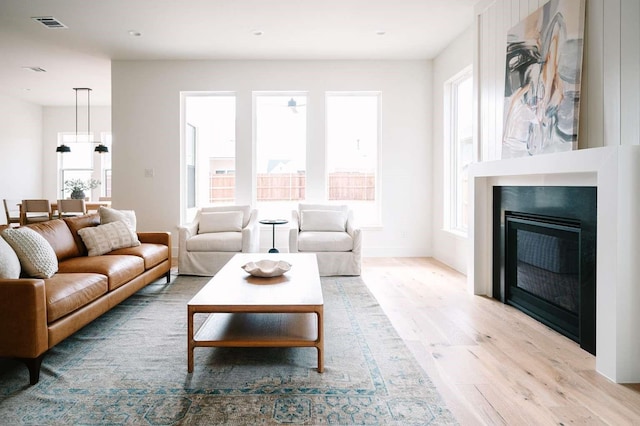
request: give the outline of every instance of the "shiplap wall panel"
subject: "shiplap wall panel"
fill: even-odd
[[[620,44],[621,30],[611,31],[603,31],[603,64],[607,64],[603,68],[603,122],[604,126],[603,130],[604,142],[604,146],[611,146],[620,145],[620,63],[621,55]],[[620,0],[606,0],[606,5],[603,11],[603,29],[609,29],[620,28],[621,21],[620,10]]]
[[[583,147],[591,148],[604,146],[604,94],[603,73],[604,67],[603,58],[604,0],[589,0],[586,5],[585,27],[586,35],[584,47],[584,54],[583,69],[587,75],[586,84],[582,85],[581,92],[586,92],[586,108],[581,109],[580,120],[584,125],[582,135],[586,135],[586,144],[579,144]]]
[[[488,113],[489,115],[488,122],[490,138],[495,139],[498,135],[498,129],[495,125],[496,117],[496,109],[501,101],[499,88],[500,86],[496,73],[496,60],[491,60],[489,67],[489,76],[494,82],[494,86],[496,90],[492,90],[490,93],[490,104]],[[496,51],[496,39],[498,35],[495,30],[496,26],[496,18],[497,12],[496,8],[492,8],[490,14],[489,26],[490,30],[489,35],[489,47],[491,51]],[[493,158],[496,154],[496,148],[500,154],[499,147],[491,147],[494,149],[489,153]]]
[[[510,25],[511,23],[510,28],[512,26],[519,21],[520,13],[520,0],[511,0],[511,4],[506,6],[509,6],[511,14]]]
[[[623,0],[621,4],[621,37],[621,76],[620,80],[621,94],[621,144],[627,145],[640,143],[640,31],[640,2],[636,0]]]
[[[640,32],[640,2],[636,0],[586,0],[585,31],[579,138],[579,148],[592,148],[620,144],[640,144]],[[507,30],[545,4],[547,0],[497,0],[483,3],[481,8],[476,9],[479,40],[475,66],[479,68],[477,97],[478,105],[478,150],[481,161],[500,160],[503,123],[506,34]]]

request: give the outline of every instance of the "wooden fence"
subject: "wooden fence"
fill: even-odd
[[[271,174],[263,173],[257,175],[257,201],[292,201],[305,199],[306,176],[302,173],[275,173]],[[329,178],[329,200],[362,200],[366,201],[375,200],[375,174],[357,173],[342,173],[330,173]],[[210,202],[233,201],[235,197],[235,174],[210,174]]]

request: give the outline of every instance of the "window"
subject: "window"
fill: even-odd
[[[186,144],[185,149],[187,189],[187,208],[192,208],[196,207],[196,169],[195,165],[196,157],[196,128],[193,124],[187,123],[186,134]]]
[[[379,206],[377,194],[377,180],[379,133],[379,93],[356,93],[343,92],[327,94],[326,103],[327,157],[327,200],[349,204],[361,224],[379,224]]]
[[[235,134],[236,108],[236,95],[225,93],[198,93],[186,95],[185,100],[185,128],[184,147],[185,175],[184,179],[185,201],[185,209],[191,213],[195,213],[195,208],[204,206],[220,204],[233,204],[235,199],[236,138]]]
[[[58,192],[60,198],[70,198],[70,192],[65,192],[64,182],[71,179],[77,179],[88,180],[93,177],[93,153],[94,145],[88,141],[92,139],[92,135],[71,133],[71,132],[58,133],[58,145],[65,144],[71,148],[71,152],[58,155],[59,161],[59,179]]]
[[[86,196],[96,200],[100,195],[111,196],[111,163],[112,135],[108,132],[102,132],[100,142],[109,148],[109,152],[100,154],[94,151],[97,144],[93,139],[93,134],[69,132],[58,133],[58,144],[65,144],[71,148],[71,152],[58,155],[58,193],[60,198],[69,198],[71,194],[64,187],[64,182],[71,179],[80,179],[84,181],[95,179],[100,181],[100,186],[90,192],[86,192]]]
[[[471,68],[468,68],[445,83],[445,94],[447,98],[445,102],[445,133],[446,147],[445,152],[448,157],[446,162],[447,176],[445,180],[445,193],[449,198],[445,204],[446,208],[445,217],[445,226],[451,231],[467,234],[469,214],[468,173],[468,166],[472,162],[473,146],[472,121],[473,85]]]
[[[266,217],[294,207],[300,201],[305,199],[306,175],[306,143],[307,121],[306,110],[307,96],[289,93],[269,93],[267,94],[256,94],[254,98],[255,112],[256,166],[256,196],[261,215]]]

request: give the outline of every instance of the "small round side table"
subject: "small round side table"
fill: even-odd
[[[269,253],[279,253],[279,252],[275,247],[275,227],[276,225],[280,225],[288,223],[288,221],[283,219],[266,219],[264,220],[260,220],[259,223],[268,225],[272,225],[272,247],[269,251]]]

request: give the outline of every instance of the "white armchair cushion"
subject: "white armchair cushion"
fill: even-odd
[[[247,227],[251,217],[252,211],[250,205],[230,205],[228,206],[218,206],[202,207],[200,210],[201,214],[203,213],[218,212],[223,212],[238,211],[242,212],[243,216],[242,226],[243,228]]]
[[[345,232],[346,228],[347,215],[344,211],[326,210],[301,210],[300,229],[302,231],[315,231],[338,232]]]
[[[186,240],[186,250],[189,252],[242,252],[242,232],[217,232],[212,233],[198,234]]]
[[[201,213],[199,221],[198,234],[225,232],[241,232],[243,224],[243,211],[227,211],[225,212],[205,212]]]
[[[353,240],[351,236],[345,232],[308,231],[299,233],[298,238],[298,250],[304,252],[347,252],[353,250]]]

